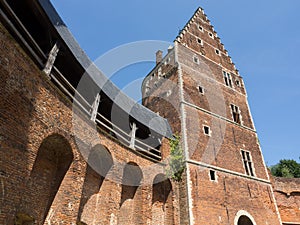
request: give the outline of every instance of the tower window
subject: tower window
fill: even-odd
[[[211,134],[210,127],[206,126],[203,126],[204,133],[205,135],[210,136]]]
[[[212,38],[214,38],[213,34],[210,32],[209,31],[209,36]]]
[[[242,157],[245,170],[246,174],[250,176],[254,176],[253,164],[252,161],[250,152],[243,150],[241,150]]]
[[[231,110],[233,118],[233,121],[236,123],[241,124],[241,117],[239,107],[232,104],[231,105]]]
[[[235,82],[238,87],[241,87],[241,84],[239,80],[235,80],[237,81]]]
[[[203,41],[202,40],[198,38],[197,40],[198,44],[203,45]]]
[[[199,25],[198,28],[199,30],[203,32],[203,27]]]
[[[195,63],[199,64],[199,60],[198,57],[194,56],[193,59],[194,63]]]
[[[218,55],[220,55],[220,51],[217,49],[215,49],[215,53]]]
[[[232,87],[232,81],[231,74],[225,71],[223,71],[224,80],[226,85],[227,86]]]
[[[204,88],[202,86],[198,86],[198,89],[199,93],[204,94]]]
[[[209,171],[210,180],[212,181],[216,181],[216,171],[212,170]]]

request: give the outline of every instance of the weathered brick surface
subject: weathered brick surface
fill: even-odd
[[[275,196],[280,213],[283,222],[286,222],[290,224],[295,223],[300,223],[300,179],[294,178],[274,178],[274,190]]]
[[[164,94],[168,81],[163,82],[159,85],[150,82],[150,90],[154,89],[153,94],[161,97],[151,102],[151,94],[144,102],[146,106],[167,117],[175,133],[179,131],[182,137],[185,149],[189,153],[188,160],[189,173],[184,173],[182,185],[185,189],[185,196],[181,195],[180,202],[181,209],[186,208],[192,212],[190,218],[186,218],[184,224],[191,220],[192,224],[233,224],[237,223],[239,213],[245,213],[249,216],[258,224],[269,224],[276,225],[280,224],[272,189],[264,163],[258,140],[248,106],[246,93],[243,81],[212,27],[203,13],[199,11],[178,37],[175,49],[176,70],[166,78],[175,81],[178,87],[177,94],[165,99]],[[242,157],[241,150],[249,151],[251,155],[252,166],[254,170],[254,178],[247,175]],[[231,103],[239,107],[242,123],[238,124],[234,122],[231,110]],[[223,71],[231,73],[232,87],[225,86]],[[210,170],[216,171],[217,181],[210,181]],[[165,101],[176,102],[174,109],[170,110]],[[209,135],[204,134],[204,126],[208,126],[211,130]],[[164,65],[157,65],[156,70],[164,71]],[[203,93],[199,93],[199,85],[204,89]],[[198,43],[198,37],[203,41],[203,46]],[[180,112],[173,116],[168,112]],[[216,54],[215,49],[220,50],[220,55]],[[209,33],[213,33],[213,38],[209,37]],[[198,27],[203,27],[203,33]],[[181,96],[181,82],[183,87]],[[152,80],[159,79],[154,76]],[[183,213],[188,216],[188,211]]]
[[[0,224],[11,225],[17,220],[21,224],[34,218],[35,224],[41,224],[45,221],[52,224],[75,224],[80,221],[89,224],[150,224],[153,219],[157,217],[163,218],[162,224],[179,224],[179,209],[175,199],[179,192],[175,192],[177,184],[171,183],[172,188],[162,203],[161,197],[155,201],[151,200],[159,194],[153,186],[153,182],[156,175],[164,173],[164,165],[157,164],[138,153],[124,146],[100,129],[96,130],[93,123],[83,114],[78,115],[76,126],[71,122],[74,118],[72,111],[72,104],[35,65],[23,51],[2,25],[0,25],[0,118],[1,122],[0,139]],[[120,201],[126,197],[126,192],[122,192],[126,186],[122,185],[125,165],[130,162],[134,163],[142,172],[141,184],[130,198],[126,198],[122,206]],[[97,158],[97,153],[101,156],[95,164],[100,166],[92,169],[86,162],[89,158]],[[107,166],[109,154],[113,163]],[[88,157],[95,151],[96,156]],[[159,206],[164,206],[164,210],[160,210]],[[103,158],[102,154],[106,154],[107,158]],[[94,171],[99,169],[100,174]]]

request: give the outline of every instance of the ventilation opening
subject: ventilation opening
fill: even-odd
[[[209,174],[210,176],[210,180],[212,181],[216,181],[216,171],[212,170],[211,169]]]

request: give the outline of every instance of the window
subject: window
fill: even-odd
[[[233,121],[236,123],[241,124],[241,117],[239,107],[232,104],[231,105],[231,110],[233,118]]]
[[[217,49],[215,49],[215,53],[218,55],[220,55],[220,51]]]
[[[224,80],[226,85],[227,86],[232,87],[232,83],[231,74],[225,71],[223,71]]]
[[[212,181],[216,181],[217,180],[216,177],[216,171],[212,170],[209,171],[210,180]]]
[[[213,34],[209,32],[209,36],[212,38],[214,38]]]
[[[199,93],[204,94],[204,88],[202,86],[198,86],[198,89]]]
[[[205,135],[210,136],[211,134],[210,127],[206,126],[203,126],[204,133]]]
[[[199,60],[195,55],[193,58],[194,63],[195,63],[199,64]]]
[[[197,40],[198,44],[203,45],[203,41],[202,40],[198,38]]]
[[[241,87],[241,84],[239,80],[236,80],[235,84],[236,82],[236,86]]]
[[[247,175],[252,176],[254,176],[253,165],[251,157],[250,152],[243,150],[241,150],[242,157],[244,165],[245,170]]]
[[[199,25],[198,28],[199,30],[203,32],[203,27]]]

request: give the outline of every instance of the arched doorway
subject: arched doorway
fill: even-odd
[[[253,217],[248,212],[244,210],[240,210],[236,215],[234,221],[234,225],[257,225]]]
[[[254,225],[250,219],[249,217],[248,219],[248,217],[244,215],[240,217],[238,221],[238,225]]]
[[[151,209],[152,217],[152,224],[154,225],[158,225],[173,224],[173,215],[172,192],[172,185],[169,179],[163,174],[159,174],[154,178],[152,188],[152,205]]]
[[[137,224],[142,224],[142,213],[141,213],[143,201],[141,192],[139,189],[139,187],[143,178],[143,173],[139,166],[135,163],[130,162],[126,164],[123,171],[122,186],[121,196],[120,209],[118,220],[118,224],[126,225]]]

